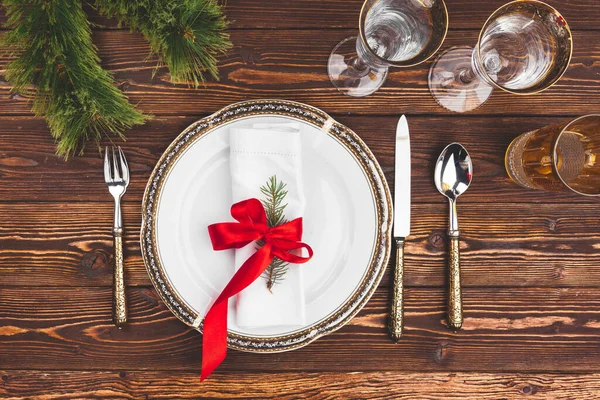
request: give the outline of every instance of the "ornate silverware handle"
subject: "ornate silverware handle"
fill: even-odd
[[[448,323],[450,328],[457,330],[461,328],[463,321],[462,303],[461,294],[460,265],[459,236],[450,236],[449,261],[449,284],[448,307]]]
[[[393,278],[392,295],[392,299],[390,312],[389,329],[390,336],[394,342],[398,342],[402,336],[403,328],[403,280],[404,258],[404,239],[399,239],[395,239],[396,249],[396,261]]]
[[[114,258],[113,291],[113,320],[116,326],[121,327],[127,322],[127,312],[125,292],[124,272],[122,230],[114,230]]]

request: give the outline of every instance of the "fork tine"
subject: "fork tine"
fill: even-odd
[[[109,158],[109,156],[108,147],[105,147],[104,160],[104,176],[105,182],[109,182],[112,181],[111,170],[111,164]]]
[[[116,158],[115,148],[116,147],[112,146],[112,163],[113,179],[116,181],[120,181],[122,178],[119,169],[119,163],[117,157]]]
[[[120,145],[118,148],[120,161],[121,171],[122,171],[123,179],[127,185],[128,181],[129,183],[129,170],[127,162],[124,153],[121,148]]]

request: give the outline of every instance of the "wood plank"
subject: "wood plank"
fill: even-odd
[[[388,302],[388,290],[378,291],[365,308],[344,328],[297,351],[271,355],[261,355],[232,351],[217,372],[355,372],[418,371],[473,372],[477,371],[498,372],[504,371],[537,372],[600,372],[597,360],[600,355],[600,289],[495,288],[479,289],[467,287],[464,291],[465,322],[461,331],[453,333],[444,326],[445,301],[444,290],[427,288],[417,289],[409,288],[406,293],[405,335],[399,344],[394,344],[388,339],[385,328]],[[201,335],[176,320],[157,297],[153,289],[128,289],[130,323],[121,331],[111,323],[111,293],[109,288],[3,288],[0,292],[0,364],[15,369],[60,370],[171,370],[200,371]]]
[[[225,5],[225,14],[232,23],[231,29],[249,29],[304,28],[322,29],[343,28],[358,28],[358,22],[360,10],[364,1],[360,0],[321,0],[317,2],[304,1],[282,2],[274,3],[268,0],[245,0],[238,2],[229,1]],[[474,8],[472,0],[446,0],[450,22],[450,29],[474,29],[479,30],[491,13],[504,4],[504,0],[489,0],[478,3]],[[562,0],[546,0],[547,3],[557,8],[569,23],[572,29],[598,29],[598,18],[596,14],[588,11],[597,5],[594,0],[579,0],[575,2],[566,2]],[[92,8],[86,7],[90,20],[94,23],[99,24],[101,29],[116,29],[118,24],[113,20],[108,20],[99,16]],[[6,21],[4,10],[0,8],[0,25]]]
[[[360,0],[349,1],[339,0],[328,0],[315,2],[301,1],[279,3],[275,6],[267,0],[252,0],[236,3],[231,2],[227,4],[226,14],[233,22],[232,28],[265,28],[265,29],[294,27],[311,28],[358,28],[359,13],[364,1]],[[449,13],[450,29],[473,29],[480,30],[487,19],[495,10],[507,2],[502,0],[487,0],[474,5],[472,0],[445,0]],[[548,0],[547,3],[558,9],[569,23],[572,29],[598,29],[598,15],[590,15],[589,10],[598,5],[591,0],[586,0],[574,2],[566,2],[562,0]]]
[[[600,40],[596,0],[546,0],[560,9],[575,31],[575,51],[571,68],[557,86],[538,96],[522,97],[496,92],[489,103],[469,115],[448,114],[428,94],[426,82],[429,63],[407,70],[393,70],[381,92],[362,100],[343,97],[329,84],[325,66],[330,50],[339,40],[357,31],[358,12],[363,1],[322,0],[276,3],[263,0],[228,1],[234,47],[221,61],[222,80],[197,90],[170,84],[164,67],[151,79],[156,61],[147,59],[148,46],[143,38],[94,15],[91,20],[105,25],[93,33],[104,63],[135,104],[158,117],[151,124],[129,131],[126,146],[134,178],[125,199],[126,262],[131,323],[121,331],[111,324],[111,201],[104,186],[100,158],[92,144],[85,155],[65,163],[54,156],[54,145],[43,120],[32,117],[26,99],[9,93],[10,88],[1,75],[9,58],[0,54],[0,275],[0,398],[288,398],[311,397],[352,398],[444,398],[491,399],[520,397],[595,399],[600,391],[600,258],[597,254],[600,226],[598,199],[523,190],[510,182],[502,166],[505,148],[516,135],[572,116],[595,112],[600,101]],[[357,131],[379,159],[389,182],[393,182],[393,134],[399,114],[408,113],[413,142],[413,231],[406,248],[406,330],[401,343],[393,345],[386,335],[390,271],[364,310],[344,328],[306,347],[290,353],[259,355],[232,351],[214,376],[202,385],[198,382],[201,360],[201,335],[178,321],[167,309],[152,288],[141,260],[138,237],[141,197],[148,176],[164,149],[187,124],[232,102],[259,97],[284,98],[314,104]],[[432,184],[433,164],[440,150],[451,141],[462,141],[469,149],[475,162],[475,182],[460,202],[465,321],[463,330],[455,333],[445,328],[445,254],[446,204]],[[478,31],[489,14],[506,0],[449,0],[451,32],[444,47],[474,44]]]
[[[439,106],[429,93],[426,80],[431,61],[410,69],[392,69],[387,82],[376,94],[360,99],[343,96],[331,84],[327,76],[326,63],[332,47],[345,37],[356,33],[352,30],[335,30],[325,41],[321,30],[245,30],[231,32],[236,47],[220,61],[221,82],[209,81],[202,89],[194,89],[181,85],[172,85],[164,68],[152,79],[156,63],[148,58],[148,47],[141,36],[124,31],[97,31],[96,40],[105,66],[112,72],[132,101],[145,111],[157,115],[195,115],[212,112],[233,102],[255,98],[284,98],[308,103],[331,113],[355,113],[379,115],[394,115],[398,113],[429,115],[451,113]],[[598,79],[600,48],[596,32],[584,31],[575,33],[574,39],[577,44],[571,66],[561,81],[548,91],[532,96],[519,96],[497,91],[487,103],[470,114],[561,115],[575,115],[597,112],[596,104],[600,103],[600,83]],[[9,94],[10,86],[0,82],[0,115],[32,115],[25,98]],[[477,32],[461,30],[450,32],[444,48],[456,45],[475,45]],[[0,73],[8,60],[0,58]]]
[[[46,398],[106,398],[113,397],[139,399],[160,398],[194,399],[201,398],[240,399],[290,399],[322,397],[352,399],[414,399],[417,392],[422,399],[455,398],[470,400],[496,400],[502,398],[518,399],[533,396],[540,400],[571,399],[596,399],[600,388],[600,374],[576,374],[572,375],[550,374],[492,373],[450,373],[442,372],[420,373],[393,372],[307,373],[251,373],[237,374],[217,373],[201,384],[197,372],[135,371],[51,371],[1,370],[0,396],[4,398],[37,397]]]
[[[520,134],[563,120],[567,117],[483,117],[415,116],[409,115],[412,151],[413,201],[418,204],[440,204],[445,201],[435,188],[433,181],[434,164],[440,152],[448,143],[459,141],[466,145],[474,161],[474,180],[469,190],[460,200],[460,204],[488,203],[492,204],[543,203],[598,204],[598,199],[567,193],[555,193],[527,190],[516,185],[507,176],[504,167],[504,154],[510,142]],[[54,155],[54,145],[43,120],[26,117],[0,117],[2,132],[0,139],[0,202],[56,201],[60,202],[89,201],[109,201],[103,179],[102,158],[91,143],[85,155],[65,162]],[[182,130],[200,117],[162,117],[128,131],[128,142],[123,145],[133,177],[123,202],[140,204],[149,175],[163,152]],[[370,117],[336,116],[338,120],[354,130],[365,141],[379,161],[393,191],[394,169],[394,134],[398,116],[390,117]]]
[[[464,287],[509,287],[532,286],[557,287],[600,287],[600,257],[598,250],[600,239],[600,209],[595,205],[582,205],[573,210],[563,206],[514,204],[509,213],[492,213],[487,205],[472,205],[460,207],[462,252],[461,267]],[[105,202],[65,204],[43,203],[0,204],[0,237],[0,274],[4,286],[31,286],[36,287],[67,286],[77,287],[94,286],[110,287],[112,283],[112,201],[107,197]],[[414,217],[411,234],[406,246],[405,285],[410,286],[444,286],[446,274],[446,203],[432,205],[413,205]],[[151,286],[141,257],[139,241],[139,231],[141,220],[139,205],[127,204],[124,208],[127,283],[131,286]],[[390,268],[380,286],[387,287],[392,278]]]

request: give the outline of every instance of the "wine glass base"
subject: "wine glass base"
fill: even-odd
[[[429,87],[433,96],[442,107],[455,112],[461,113],[470,111],[482,105],[490,96],[493,90],[493,87],[479,78],[472,70],[471,63],[473,48],[465,46],[463,47],[454,47],[449,49],[440,55],[434,62],[429,72]]]
[[[335,47],[330,55],[328,62],[328,71],[329,77],[333,85],[342,93],[349,96],[358,97],[363,97],[371,94],[380,88],[387,76],[388,68],[384,67],[374,67],[368,65],[358,57],[356,46],[357,37],[349,37],[341,42]]]

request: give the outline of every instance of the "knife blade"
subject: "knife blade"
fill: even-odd
[[[410,233],[411,195],[411,158],[409,129],[406,117],[403,115],[398,122],[396,134],[395,157],[395,190],[394,213],[394,237],[406,238]]]
[[[389,331],[393,341],[398,342],[402,336],[403,326],[403,283],[404,261],[404,243],[410,232],[411,194],[411,159],[409,129],[406,117],[403,114],[398,123],[396,133],[395,156],[395,184],[394,207],[394,225],[393,230],[396,249],[396,258],[392,289],[393,291],[389,322]]]

